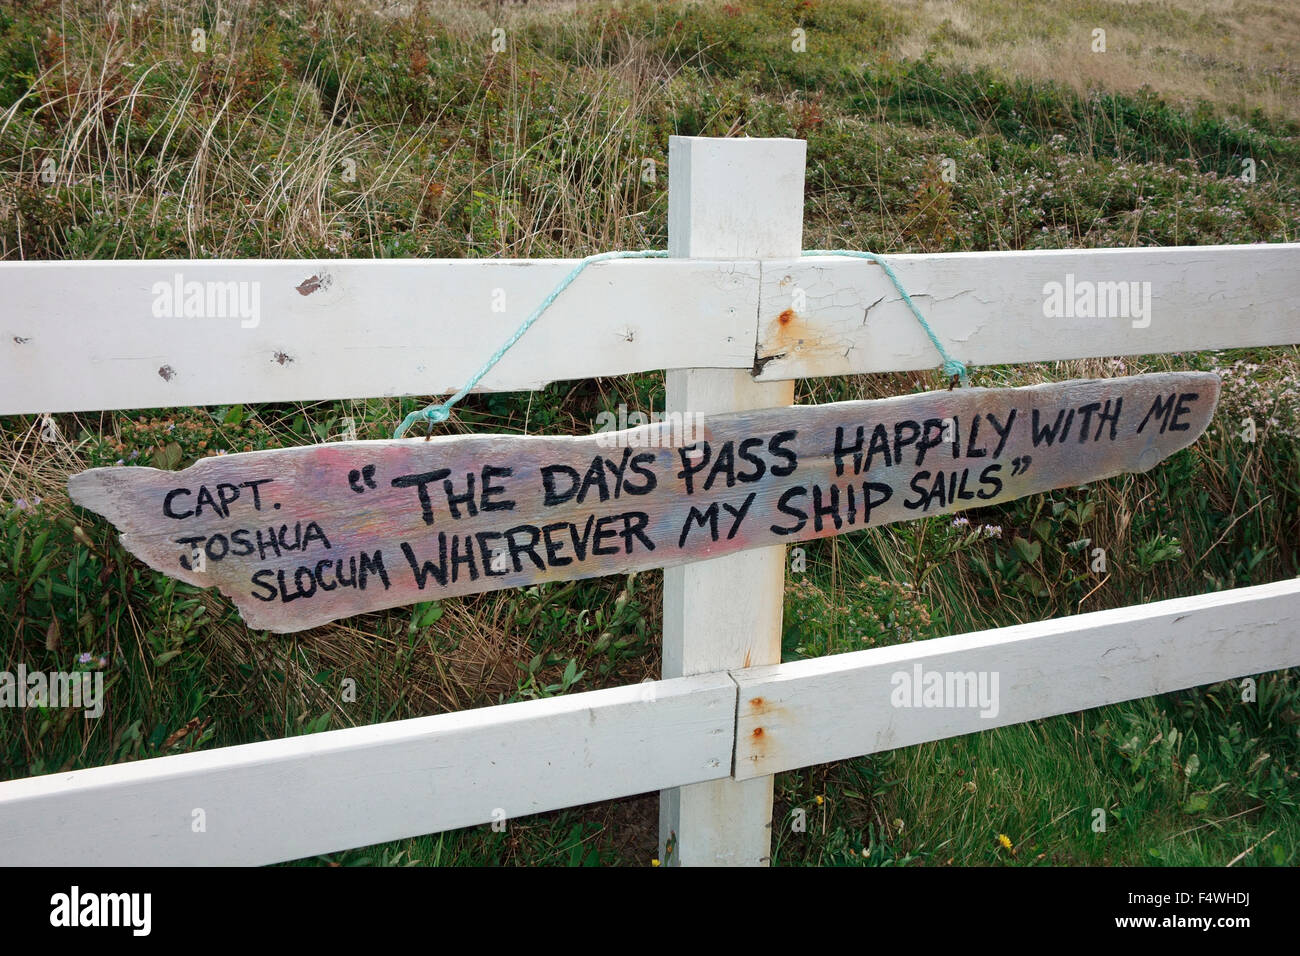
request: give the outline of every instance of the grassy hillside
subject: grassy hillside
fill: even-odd
[[[797,136],[808,140],[805,246],[899,252],[1297,241],[1300,236],[1300,27],[1283,3],[1184,4],[1067,0],[1026,10],[1012,2],[531,3],[525,6],[354,3],[56,2],[0,2],[0,259],[556,256],[665,245],[669,135]],[[337,439],[351,418],[361,439],[385,437],[424,398],[58,415],[53,438],[39,418],[0,418],[0,669],[105,670],[109,709],[95,722],[72,712],[0,709],[0,779],[636,682],[659,671],[659,573],[511,590],[350,619],[285,638],[247,631],[227,601],[155,574],[125,554],[109,524],[67,502],[68,474],[117,462],[179,469],[206,455]],[[1002,385],[1181,368],[1221,370],[1225,391],[1211,433],[1152,471],[967,513],[969,525],[937,517],[804,545],[806,569],[787,574],[784,654],[795,659],[1289,578],[1300,572],[1300,359],[1292,348],[976,369],[974,385]],[[1300,863],[1300,684],[1291,670],[1263,677],[1253,704],[1229,683],[778,776],[773,858],[778,864]],[[648,864],[655,854],[656,795],[623,801],[333,855],[330,863]],[[467,397],[443,430],[586,434],[607,408],[663,409],[662,374],[556,384],[539,393]],[[800,381],[798,402],[880,397],[941,386],[936,373]],[[1090,571],[1083,538],[1107,549],[1107,572]],[[357,681],[357,701],[339,699],[344,678]],[[1106,811],[1107,832],[1093,833],[1094,808]],[[795,808],[807,811],[806,831],[790,829]]]

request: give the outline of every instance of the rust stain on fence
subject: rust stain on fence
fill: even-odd
[[[798,361],[801,375],[815,376],[844,374],[840,367],[845,357],[855,346],[854,339],[845,336],[838,326],[827,323],[815,315],[801,314],[793,308],[786,308],[770,318],[760,318],[760,329],[756,343],[753,373],[756,378],[763,375],[769,362]]]
[[[755,375],[770,361],[786,357],[793,353],[810,351],[814,353],[823,350],[823,337],[820,331],[810,326],[805,318],[791,308],[786,308],[768,322],[758,341],[755,359]]]
[[[782,707],[770,700],[761,696],[757,696],[748,700],[745,712],[741,719],[757,720],[771,718],[779,721],[786,718],[787,714],[786,708]],[[754,734],[755,737],[761,736],[761,728],[759,733]]]

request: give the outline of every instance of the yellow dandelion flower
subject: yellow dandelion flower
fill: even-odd
[[[652,858],[649,864],[653,867],[658,867],[661,865],[661,861],[657,858]]]
[[[1009,850],[1012,849],[1012,843],[1008,836],[1004,834],[998,834],[997,839],[998,843],[1005,849]]]
[[[817,795],[815,798],[816,803],[820,806],[824,803],[824,799],[822,795]]]

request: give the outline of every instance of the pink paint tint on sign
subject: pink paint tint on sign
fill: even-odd
[[[1217,402],[1220,380],[1209,373],[1169,373],[1126,378],[1064,382],[1016,389],[963,389],[860,402],[772,409],[707,417],[689,447],[673,444],[673,422],[583,437],[481,435],[328,444],[207,458],[178,473],[133,467],[91,469],[68,482],[74,502],[106,516],[121,530],[124,545],[152,568],[195,585],[216,587],[234,600],[250,627],[288,633],[361,612],[501,588],[660,567],[756,547],[833,535],[883,524],[979,507],[1150,467],[1195,440],[1205,430]]]

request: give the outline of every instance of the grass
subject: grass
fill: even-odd
[[[1240,3],[1222,20],[1215,5],[1066,2],[1028,12],[1003,0],[945,3],[826,2],[531,4],[527,8],[301,2],[216,5],[191,3],[0,3],[0,259],[220,257],[561,256],[666,244],[668,135],[800,136],[809,142],[804,245],[898,252],[1296,241],[1300,204],[1295,22],[1278,3]],[[504,591],[353,618],[286,638],[248,632],[225,601],[150,572],[123,551],[110,527],[66,501],[67,475],[115,461],[179,468],[214,452],[279,447],[339,437],[351,421],[360,439],[384,437],[421,398],[71,415],[0,420],[0,669],[104,669],[109,708],[98,722],[59,712],[0,710],[0,779],[637,682],[659,672],[659,573]],[[1222,370],[1225,394],[1210,433],[1154,470],[967,513],[968,525],[932,518],[802,545],[786,579],[784,657],[795,659],[1295,577],[1300,496],[1300,362],[1293,347],[978,369],[975,384],[1004,385],[1186,368]],[[1253,703],[1234,682],[779,775],[773,861],[779,864],[891,865],[1176,864],[1296,865],[1299,691],[1294,670],[1261,676]],[[372,847],[302,863],[645,865],[656,853],[654,795]],[[662,374],[555,384],[538,393],[467,397],[445,430],[585,434],[608,408],[663,409]],[[871,398],[940,386],[937,376],[909,374],[800,381],[799,402]],[[1108,52],[1084,55],[1094,26],[1107,28]],[[492,28],[505,29],[506,50],[492,53]],[[794,28],[805,30],[806,53],[791,50]]]

